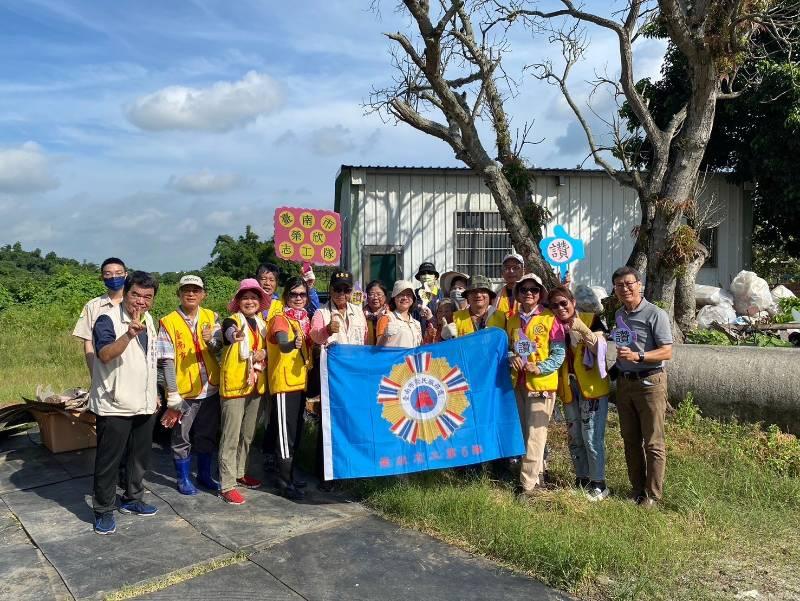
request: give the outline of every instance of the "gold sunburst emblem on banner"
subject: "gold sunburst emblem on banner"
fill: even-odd
[[[431,443],[440,437],[446,440],[465,423],[464,413],[469,404],[466,393],[469,389],[469,384],[459,368],[450,366],[446,358],[432,358],[431,352],[407,356],[404,362],[393,366],[391,373],[382,379],[378,391],[378,403],[382,405],[382,416],[391,425],[390,429],[395,435],[412,444],[420,440]]]

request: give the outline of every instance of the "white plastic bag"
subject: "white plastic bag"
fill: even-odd
[[[601,298],[599,298],[593,289],[585,285],[581,284],[576,286],[574,293],[577,311],[588,312],[598,314],[602,312],[602,307]]]
[[[786,298],[791,298],[796,297],[794,293],[783,285],[777,285],[771,292],[772,297],[775,303],[777,303],[779,299]]]
[[[738,313],[751,315],[767,309],[772,306],[774,302],[768,285],[766,281],[753,272],[743,270],[733,279],[730,289],[734,297],[734,307]]]
[[[708,305],[713,305],[715,306],[721,304],[721,299],[722,289],[718,287],[699,284],[695,284],[694,291],[695,289],[695,298],[697,307],[702,307]]]
[[[737,318],[736,313],[730,305],[725,304],[719,305],[707,305],[701,308],[697,315],[697,324],[699,328],[707,329],[711,327],[712,322],[718,322],[722,324],[726,324],[733,323]]]

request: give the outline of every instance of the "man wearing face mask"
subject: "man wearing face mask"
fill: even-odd
[[[469,275],[456,271],[450,271],[443,273],[440,279],[442,291],[445,298],[449,298],[454,304],[454,311],[462,310],[467,307],[467,301],[465,293],[469,279]]]
[[[101,268],[102,279],[109,292],[89,301],[85,304],[73,331],[72,335],[82,340],[85,360],[91,377],[95,355],[92,332],[98,317],[104,314],[121,303],[123,298],[123,290],[127,274],[126,266],[120,258],[111,257],[102,262]]]

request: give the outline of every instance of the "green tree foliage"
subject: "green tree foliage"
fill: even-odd
[[[249,224],[244,234],[235,239],[229,235],[222,235],[218,236],[211,253],[212,260],[203,268],[203,272],[221,275],[226,275],[234,279],[240,280],[245,278],[254,277],[260,264],[278,262],[274,249],[274,244],[272,240],[262,241]]]
[[[722,100],[718,103],[712,134],[705,153],[703,168],[729,173],[732,180],[738,182],[753,181],[756,185],[753,197],[754,221],[754,242],[768,246],[773,251],[783,251],[796,257],[800,254],[800,181],[796,164],[800,151],[800,63],[785,48],[765,42],[765,56],[750,59],[739,69],[751,83],[751,88],[737,98]],[[689,94],[686,58],[671,44],[666,54],[661,79],[655,82],[645,78],[636,85],[648,99],[657,121],[662,127],[685,101]],[[638,128],[638,122],[628,106],[624,106],[621,115],[628,119],[631,132]],[[665,32],[655,26],[649,34],[655,37],[665,37]],[[800,43],[800,34],[796,29],[794,43]]]

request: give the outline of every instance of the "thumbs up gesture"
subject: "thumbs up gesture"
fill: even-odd
[[[202,325],[201,335],[203,339],[206,343],[210,342],[213,336],[213,329],[210,324],[206,324],[208,323]]]
[[[331,334],[335,334],[341,331],[341,320],[337,314],[333,314],[329,326],[329,330]]]

